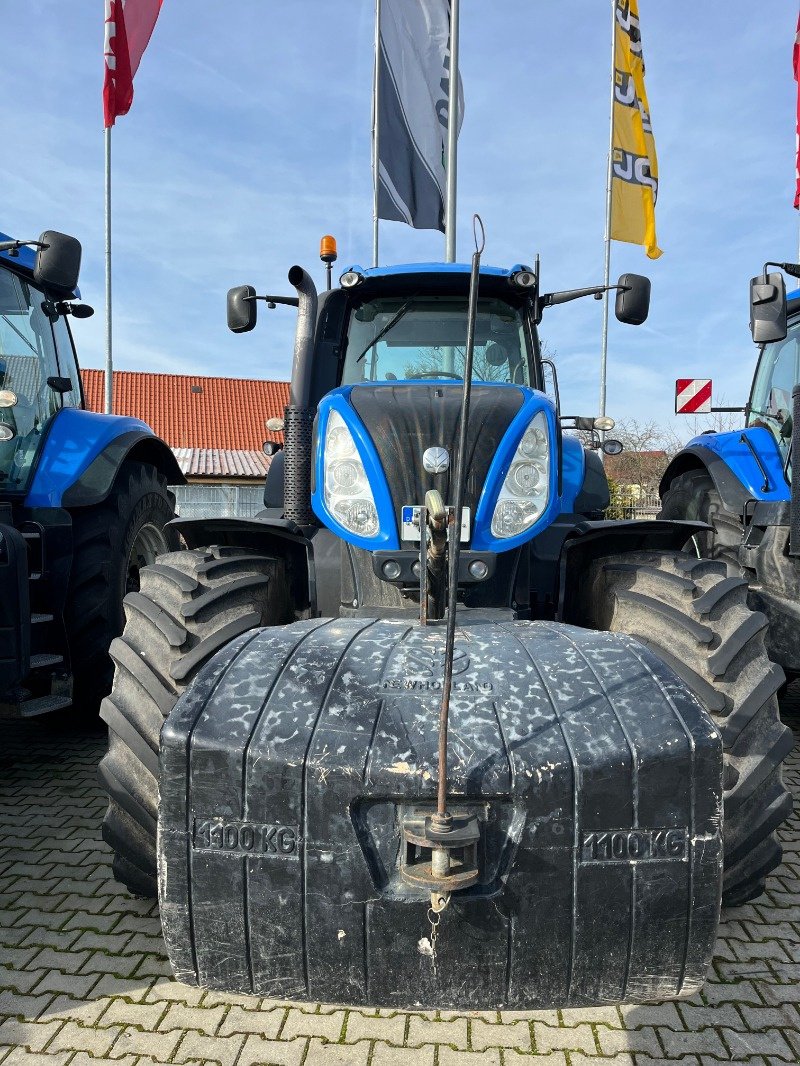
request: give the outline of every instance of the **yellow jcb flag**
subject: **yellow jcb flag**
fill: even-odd
[[[655,212],[658,184],[658,168],[644,79],[645,69],[643,60],[638,7],[638,0],[614,0],[615,10],[614,85],[611,200],[611,239],[643,245],[650,259],[657,258],[662,254],[656,243]]]

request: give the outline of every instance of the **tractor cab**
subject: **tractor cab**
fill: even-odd
[[[37,254],[0,234],[0,246],[8,249],[0,253],[0,496],[21,496],[27,491],[34,469],[35,458],[50,420],[62,407],[81,405],[81,389],[74,348],[67,318],[71,310],[70,298],[77,296],[77,267],[80,257],[68,237],[55,252],[57,258],[43,259],[41,247]],[[52,236],[44,233],[38,243],[42,247]],[[75,262],[74,276],[69,276]]]
[[[793,422],[792,413],[792,391],[800,382],[800,290],[791,294],[787,304],[787,328],[784,336],[767,342],[763,344],[754,378],[747,410],[747,427],[765,427],[773,434],[789,474]]]
[[[351,270],[345,273],[351,287],[341,364],[341,385],[370,381],[462,380],[467,337],[467,310],[466,273],[453,271],[442,276],[414,273],[414,267],[400,268],[391,272]],[[536,327],[530,316],[525,286],[514,281],[518,276],[533,277],[528,268],[516,267],[509,271],[484,271],[482,278],[484,293],[479,299],[476,314],[472,378],[474,382],[494,382],[537,387],[540,383],[539,349]]]

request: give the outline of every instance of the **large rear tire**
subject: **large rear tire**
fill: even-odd
[[[735,906],[762,894],[767,875],[781,862],[781,850],[774,831],[791,814],[792,800],[782,781],[781,764],[793,745],[791,731],[780,722],[776,694],[785,679],[782,670],[768,660],[764,640],[767,618],[747,607],[747,582],[727,574],[724,562],[698,559],[682,552],[635,552],[594,562],[590,576],[587,608],[591,628],[627,633],[639,639],[675,670],[699,699],[721,732],[724,746],[724,852],[723,905]]]
[[[698,555],[704,558],[717,559],[726,565],[729,575],[735,576],[741,573],[739,562],[739,549],[744,533],[741,518],[726,507],[711,477],[705,469],[693,469],[675,478],[664,493],[659,518],[673,520],[691,520],[704,522],[712,526],[713,531],[696,534],[693,539]]]
[[[280,624],[290,620],[283,561],[244,549],[217,547],[166,554],[141,572],[141,588],[125,597],[126,626],[110,648],[116,667],[113,688],[101,707],[100,716],[109,726],[109,748],[99,767],[99,779],[110,799],[103,825],[103,836],[114,852],[113,876],[135,894],[154,898],[157,894],[156,861],[160,727],[182,692],[212,655],[232,639],[259,626]]]
[[[96,718],[101,700],[111,690],[114,668],[109,652],[111,641],[121,633],[124,625],[123,600],[127,592],[138,587],[140,567],[155,561],[157,556],[178,547],[178,536],[166,526],[174,517],[174,500],[163,477],[152,465],[127,459],[121,466],[110,493],[103,502],[95,506],[74,509],[71,513],[73,530],[73,559],[65,608],[65,619],[73,678],[73,703],[80,718]]]

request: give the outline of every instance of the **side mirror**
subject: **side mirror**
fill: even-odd
[[[649,311],[651,284],[649,278],[636,274],[629,273],[619,276],[615,308],[615,313],[617,320],[623,323],[634,325],[640,325],[646,321]]]
[[[250,285],[243,285],[229,289],[227,296],[227,326],[233,333],[242,333],[252,331],[256,324],[257,318],[256,289]]]
[[[601,445],[602,451],[608,455],[618,455],[624,450],[624,446],[622,442],[616,439],[608,438]]]
[[[71,294],[77,289],[82,251],[81,243],[74,237],[55,231],[45,231],[40,235],[33,273],[34,280],[38,285],[65,294]]]
[[[787,334],[787,308],[784,276],[779,272],[757,275],[750,282],[750,327],[754,343],[761,344],[784,339]]]

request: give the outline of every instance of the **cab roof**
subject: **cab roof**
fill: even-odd
[[[389,266],[365,268],[357,264],[347,267],[344,272],[352,271],[360,273],[367,279],[389,277],[401,275],[438,274],[446,275],[451,274],[471,274],[471,263],[454,263],[424,262],[420,263],[397,264]],[[531,271],[530,267],[520,264],[516,264],[509,269],[486,265],[481,265],[480,271],[481,275],[509,278],[514,274],[523,270]]]
[[[364,268],[358,265],[351,266],[347,270],[359,273],[363,279],[358,285],[336,291],[349,293],[355,298],[369,299],[388,296],[423,295],[464,296],[468,293],[472,265],[463,263],[426,263],[402,264],[373,268]],[[522,270],[531,270],[519,264],[507,269],[486,265],[481,267],[481,295],[492,298],[501,298],[513,303],[519,303],[530,298],[532,291],[518,289],[511,281],[512,275]]]

